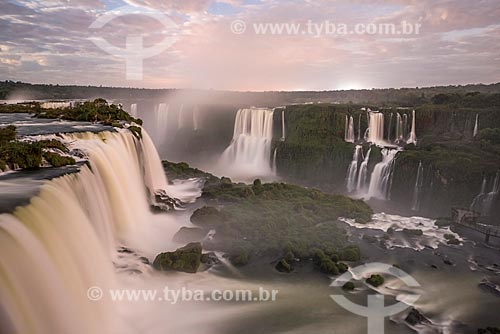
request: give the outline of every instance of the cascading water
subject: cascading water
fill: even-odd
[[[353,143],[355,140],[354,128],[354,124],[353,117],[351,116],[346,115],[345,132],[345,141]]]
[[[415,110],[413,110],[412,117],[412,122],[411,131],[409,137],[407,141],[407,144],[412,144],[416,145],[417,144],[416,129],[416,119]]]
[[[89,287],[97,286],[105,291],[117,284],[112,263],[116,256],[115,248],[122,243],[141,250],[141,239],[136,230],[151,216],[147,190],[166,186],[167,182],[163,172],[156,176],[162,165],[147,134],[143,129],[143,140],[139,141],[128,131],[120,129],[117,133],[105,132],[97,134],[85,133],[63,135],[63,139],[73,148],[79,148],[88,158],[89,167],[84,164],[79,173],[67,175],[47,182],[28,206],[19,208],[12,214],[0,215],[0,252],[8,256],[0,256],[0,296],[0,308],[8,318],[7,328],[19,333],[110,333],[123,331],[110,301],[102,300],[96,303],[90,300],[85,293]]]
[[[492,208],[497,199],[500,192],[500,172],[498,172],[492,182],[491,187],[491,191],[487,192],[486,187],[487,189],[487,183],[486,176],[483,180],[480,193],[475,197],[469,209],[480,212],[483,216],[490,216]]]
[[[370,147],[367,152],[359,168],[358,178],[357,182],[357,186],[356,190],[359,192],[365,191],[366,189],[368,173],[368,165],[370,157],[371,151],[371,147]]]
[[[281,140],[284,141],[285,141],[286,137],[285,120],[285,110],[282,110],[282,135]]]
[[[415,211],[419,211],[421,202],[420,201],[421,192],[423,184],[423,166],[421,160],[419,163],[414,189],[412,203],[412,210]]]
[[[403,125],[402,140],[406,140],[407,139],[408,127],[408,116],[406,113],[402,115],[403,121]]]
[[[160,148],[164,145],[167,138],[168,130],[168,123],[169,117],[170,105],[163,103],[158,104],[160,105],[155,106],[154,112],[155,118],[154,131],[155,141],[159,148]]]
[[[277,148],[275,148],[273,155],[273,165],[272,169],[274,174],[277,175]]]
[[[137,105],[138,104],[134,103],[132,105],[131,103],[130,109],[130,113],[133,117],[137,118],[138,116]]]
[[[369,198],[376,198],[386,200],[390,198],[390,188],[392,180],[392,174],[394,167],[394,160],[399,150],[393,149],[383,149],[381,153],[382,153],[382,161],[375,166],[370,179],[370,183],[367,196]]]
[[[219,164],[221,172],[237,179],[246,180],[256,177],[274,177],[271,161],[271,147],[273,136],[273,110],[265,108],[251,108],[249,109],[241,109],[237,112],[234,129],[233,138],[229,146],[223,153],[220,159]]]
[[[478,116],[480,115],[476,114],[475,123],[473,131],[473,137],[476,137],[478,135],[479,129],[479,123]]]
[[[377,145],[385,145],[384,136],[384,116],[382,113],[373,111],[375,112],[369,112],[369,119],[368,136],[367,141]]]
[[[362,146],[358,145],[357,145],[354,152],[353,159],[349,167],[347,175],[346,185],[348,192],[352,192],[356,190],[357,182],[357,176],[358,168],[360,157],[362,154]]]
[[[403,135],[404,137],[403,130],[403,122],[400,113],[397,113],[396,118],[396,134],[395,138],[396,142],[400,142],[403,141]]]

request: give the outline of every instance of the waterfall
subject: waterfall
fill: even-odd
[[[473,137],[476,137],[479,131],[479,125],[478,116],[480,115],[476,114],[475,123],[473,133]]]
[[[281,140],[284,141],[285,141],[286,137],[285,124],[285,110],[282,110],[282,135]]]
[[[69,143],[71,149],[80,149],[88,157],[88,165],[83,165],[78,173],[64,176],[47,182],[28,206],[17,208],[14,213],[0,215],[0,251],[4,256],[0,257],[0,308],[8,323],[3,325],[17,333],[109,333],[120,332],[115,305],[105,299],[93,303],[86,295],[88,287],[97,286],[105,291],[117,285],[116,275],[112,264],[116,257],[116,248],[123,243],[139,251],[145,240],[136,233],[151,217],[147,188],[166,187],[166,178],[155,174],[161,170],[161,163],[146,132],[142,130],[143,140],[139,141],[126,129],[116,132],[64,134],[62,139]]]
[[[181,104],[178,110],[178,119],[177,130],[179,130],[183,128],[188,128],[187,123],[186,117],[184,109],[184,104]]]
[[[368,136],[367,141],[377,145],[384,145],[384,115],[379,112],[369,112],[369,119]]]
[[[498,196],[500,189],[500,173],[497,173],[495,177],[492,185],[491,190],[489,193],[487,193],[484,199],[483,210],[483,215],[490,215],[491,213],[492,206],[493,206]]]
[[[354,124],[353,117],[351,116],[346,115],[345,132],[345,141],[353,143],[355,140],[354,128]]]
[[[378,163],[375,167],[371,175],[370,183],[368,191],[368,199],[373,197],[386,200],[389,199],[391,182],[392,182],[392,174],[394,167],[394,160],[397,154],[398,150],[394,149],[382,149],[382,161]]]
[[[402,117],[403,117],[403,124],[402,129],[403,127],[402,136],[402,140],[406,140],[407,136],[408,128],[408,116],[405,112]]]
[[[482,182],[481,189],[478,195],[474,198],[472,204],[471,202],[470,208],[471,210],[482,211],[481,205],[486,194],[487,180],[486,176],[484,176]]]
[[[356,190],[357,180],[357,176],[359,161],[360,157],[362,153],[362,146],[358,145],[357,145],[354,152],[353,159],[349,167],[347,175],[346,184],[346,185],[348,192],[352,192]]]
[[[199,111],[199,110],[198,106],[194,106],[193,109],[192,116],[193,130],[196,131],[200,129]]]
[[[404,134],[403,133],[403,122],[400,113],[397,113],[396,118],[396,132],[395,141],[397,142],[401,142],[403,139]]]
[[[416,129],[416,119],[415,110],[413,110],[412,117],[412,122],[411,131],[409,137],[407,141],[407,144],[412,144],[416,145],[417,144]]]
[[[237,113],[234,128],[233,138],[230,144],[223,153],[219,161],[220,169],[229,176],[245,180],[256,177],[270,177],[274,176],[271,163],[271,147],[273,136],[273,110],[264,108],[251,108],[249,109],[240,109]]]
[[[130,112],[131,116],[133,116],[135,118],[139,117],[138,116],[137,108],[137,104],[136,103],[132,103],[134,104],[131,104],[130,108]]]
[[[170,106],[164,103],[159,103],[161,104],[155,106],[154,113],[155,117],[154,132],[155,142],[159,148],[164,145],[167,139],[168,131],[168,125]]]
[[[421,161],[420,160],[418,167],[418,169],[414,188],[412,204],[412,210],[415,211],[419,211],[420,209],[420,199],[421,191],[423,184],[423,166]]]
[[[357,192],[364,191],[366,186],[368,173],[368,165],[371,152],[371,147],[370,147],[367,152],[366,156],[364,156],[364,158],[359,168],[358,178],[357,183]]]

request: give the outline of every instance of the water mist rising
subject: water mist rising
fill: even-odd
[[[237,112],[234,129],[233,138],[229,146],[223,153],[219,161],[219,169],[225,174],[236,179],[244,180],[248,181],[256,177],[272,178],[274,175],[271,160],[271,148],[273,136],[273,110],[264,108],[251,108],[249,109],[241,109]]]

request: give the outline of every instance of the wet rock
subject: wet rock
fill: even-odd
[[[211,266],[221,263],[219,259],[214,252],[210,252],[208,253],[204,253],[202,254],[200,259],[201,263]]]
[[[180,200],[176,198],[171,197],[163,190],[159,190],[155,192],[154,202],[151,206],[154,211],[169,211],[174,210],[177,208],[182,208],[185,204]]]
[[[139,257],[139,260],[144,264],[149,265],[150,263],[149,259],[145,257]]]
[[[202,247],[200,243],[191,243],[181,248],[180,248],[173,252],[168,252],[162,253],[157,255],[153,263],[153,267],[158,270],[167,271],[171,270],[184,272],[189,273],[196,273],[201,263]]]
[[[414,326],[420,324],[429,324],[431,323],[429,319],[428,319],[421,313],[416,309],[412,308],[405,319],[406,322],[412,326]]]
[[[452,266],[455,264],[450,260],[446,258],[443,260],[443,262],[444,264]]]

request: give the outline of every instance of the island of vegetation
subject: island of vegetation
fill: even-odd
[[[76,164],[74,158],[68,155],[69,150],[62,142],[55,139],[38,141],[17,137],[16,127],[12,125],[0,127],[0,171],[24,169],[35,169],[41,167],[59,167]],[[126,127],[130,131],[140,140],[141,136],[141,127],[142,121],[131,116],[118,105],[110,104],[104,99],[99,98],[92,101],[79,102],[74,106],[62,108],[52,108],[44,109],[39,102],[33,102],[17,104],[0,104],[0,113],[32,113],[33,117],[40,118],[61,119],[75,121],[87,121],[122,128]]]
[[[311,261],[317,269],[326,274],[334,275],[347,271],[348,267],[343,261],[359,261],[361,256],[359,248],[349,243],[345,231],[337,221],[339,217],[355,218],[358,222],[368,222],[373,212],[365,202],[338,195],[330,195],[315,189],[309,189],[294,185],[282,183],[262,183],[257,179],[252,184],[234,183],[228,178],[219,178],[199,170],[190,168],[188,164],[163,162],[169,179],[199,177],[207,179],[201,196],[206,205],[193,212],[191,221],[197,228],[179,231],[185,242],[200,241],[201,236],[216,232],[211,240],[204,240],[203,245],[204,249],[225,252],[232,263],[237,266],[243,266],[254,260],[265,259],[274,264],[279,272],[291,272],[297,264]]]

